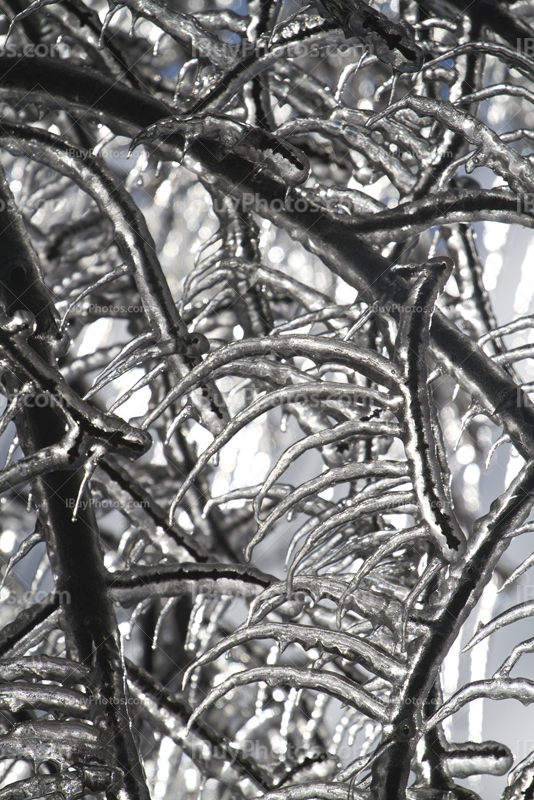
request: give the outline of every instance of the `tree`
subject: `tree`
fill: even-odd
[[[324,800],[476,800],[480,775],[508,775],[504,800],[529,798],[534,788],[534,753],[516,759],[505,741],[481,741],[481,725],[470,725],[471,742],[455,742],[452,716],[477,700],[534,700],[534,680],[518,675],[534,639],[517,635],[491,675],[481,654],[500,629],[534,614],[530,596],[504,592],[505,605],[497,609],[496,590],[517,585],[534,560],[502,558],[516,536],[533,531],[529,518],[534,499],[534,416],[528,394],[533,319],[526,308],[498,324],[488,294],[495,265],[480,243],[481,229],[499,237],[506,226],[533,228],[534,167],[532,162],[534,53],[530,3],[489,0],[405,0],[392,4],[324,0],[302,7],[274,0],[251,0],[247,8],[208,0],[99,2],[1,0],[0,343],[3,391],[0,550],[5,554],[1,594],[0,669],[2,800],[44,797],[185,798]],[[511,450],[505,485],[490,484],[483,465],[506,442]],[[459,670],[459,645],[478,653],[468,681]],[[485,507],[488,484],[496,499]]]

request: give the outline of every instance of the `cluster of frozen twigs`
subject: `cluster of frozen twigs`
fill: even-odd
[[[209,0],[93,0],[0,0],[0,104],[0,352],[3,392],[0,545],[4,558],[0,596],[0,800],[102,796],[115,799],[265,800],[476,800],[479,775],[508,776],[504,800],[523,800],[534,793],[534,753],[518,760],[505,743],[483,741],[476,715],[469,716],[469,742],[455,742],[451,717],[478,699],[534,702],[534,680],[520,676],[520,657],[534,651],[534,638],[518,641],[495,672],[485,671],[488,636],[534,613],[531,599],[496,609],[496,589],[513,586],[534,563],[534,555],[508,572],[500,560],[514,537],[534,530],[528,520],[534,500],[534,414],[528,398],[534,322],[527,310],[499,327],[488,297],[490,247],[482,248],[480,232],[534,227],[533,5],[524,0],[404,0],[367,5],[363,0],[323,0],[300,6],[278,0],[250,0],[248,6]],[[510,445],[509,469],[488,512],[481,497],[487,464],[502,443]],[[478,652],[468,681],[459,680],[459,642]]]

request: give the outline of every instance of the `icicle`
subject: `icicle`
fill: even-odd
[[[163,623],[166,617],[175,603],[177,602],[177,598],[169,598],[164,604],[162,609],[159,615],[155,628],[151,649],[154,650],[157,648],[157,640]]]
[[[50,563],[48,558],[48,554],[45,552],[40,559],[36,570],[33,577],[31,586],[30,587],[29,594],[32,598],[37,592],[39,586],[50,567]]]
[[[129,38],[135,38],[135,26],[140,17],[140,14],[133,12],[131,12],[131,25],[129,31]]]
[[[69,304],[59,327],[59,333],[62,334],[66,326],[68,314],[82,299],[98,288],[120,277],[129,272],[129,268],[127,264],[122,264],[115,268],[97,281],[85,289],[74,298]]]
[[[173,105],[177,104],[181,86],[189,70],[194,67],[198,67],[199,63],[198,58],[192,58],[185,62],[182,66],[179,73],[177,80],[174,94],[173,99]]]
[[[4,467],[5,468],[9,466],[13,458],[14,454],[19,446],[19,439],[18,435],[15,435],[10,445],[8,450]]]
[[[100,35],[98,42],[98,49],[104,49],[104,37],[107,29],[110,24],[113,17],[118,10],[119,10],[120,4],[114,0],[108,0],[108,10],[105,16]]]
[[[82,501],[82,496],[98,465],[98,461],[106,454],[107,450],[106,445],[99,444],[92,447],[93,454],[86,462],[83,468],[83,478],[81,482],[72,516],[72,521],[76,520],[80,504]]]
[[[204,615],[204,610],[206,599],[204,595],[199,595],[195,598],[190,618],[191,619],[189,629],[184,646],[184,650],[194,650],[196,647],[196,640],[201,627]]]
[[[44,537],[41,531],[36,531],[22,541],[17,550],[10,558],[5,568],[0,585],[0,592],[4,587],[6,579],[14,566],[21,560],[38,544],[44,541]]]
[[[493,444],[488,453],[485,464],[485,468],[488,469],[492,457],[499,446],[507,442],[511,441],[510,437],[506,433],[502,433],[498,438]]]
[[[342,71],[338,81],[334,98],[339,103],[348,80],[353,74],[357,73],[369,54],[367,51],[364,51],[358,62],[347,65]]]
[[[279,732],[284,742],[285,747],[284,754],[287,753],[287,747],[289,732],[290,721],[296,705],[297,701],[298,690],[292,687],[289,692],[288,697],[284,704],[284,708],[280,723],[280,727]]]
[[[193,418],[197,419],[198,415],[189,399],[182,408],[169,427],[167,431],[164,443],[168,445],[177,429],[188,419]]]
[[[213,637],[219,626],[219,622],[225,611],[230,606],[231,600],[228,598],[223,597],[218,599],[214,607],[211,612],[210,617],[205,629],[202,633],[198,640],[198,656],[201,656],[208,648]]]
[[[136,623],[138,618],[147,611],[153,601],[153,598],[146,598],[136,606],[128,622],[128,628],[124,638],[130,642],[134,626]]]
[[[378,303],[374,303],[367,308],[360,317],[350,328],[343,338],[344,342],[350,340],[355,333],[378,311],[379,305]]]
[[[104,147],[110,143],[115,140],[116,136],[115,132],[110,131],[110,133],[99,141],[95,146],[92,151],[92,156],[98,156]]]
[[[151,543],[144,538],[138,540],[132,548],[128,556],[127,565],[135,564],[150,544]]]
[[[153,46],[152,53],[153,57],[155,58],[158,56],[159,52],[159,47],[162,39],[164,38],[165,34],[163,31],[161,34],[155,42]]]
[[[457,439],[453,447],[453,450],[456,451],[459,445],[462,436],[467,426],[471,420],[476,416],[480,414],[484,414],[484,409],[480,405],[475,403],[470,406],[462,417],[460,429]]]

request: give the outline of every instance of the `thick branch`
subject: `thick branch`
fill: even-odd
[[[125,709],[123,673],[115,636],[116,622],[111,604],[108,598],[97,524],[91,502],[86,501],[76,519],[72,519],[72,508],[82,488],[83,473],[75,472],[66,476],[64,472],[53,471],[34,480],[32,484],[33,497],[39,510],[39,517],[47,543],[48,552],[63,613],[62,618],[70,657],[93,664],[100,670],[103,694],[109,701],[106,707],[107,722],[112,741],[112,751],[122,772],[123,789],[130,800],[149,800],[148,791]],[[54,305],[42,279],[37,257],[31,245],[3,171],[0,175],[0,194],[3,201],[0,214],[0,238],[3,255],[2,270],[0,274],[0,299],[9,316],[31,312],[37,321],[36,329],[27,342],[44,362],[61,377],[56,365],[56,356],[60,339]],[[62,410],[47,406],[26,408],[17,416],[17,430],[23,449],[28,456],[55,444],[62,439],[67,421]],[[10,392],[17,392],[19,381],[15,374],[11,372],[4,378]],[[121,785],[109,787],[109,797],[118,798],[121,792]]]

